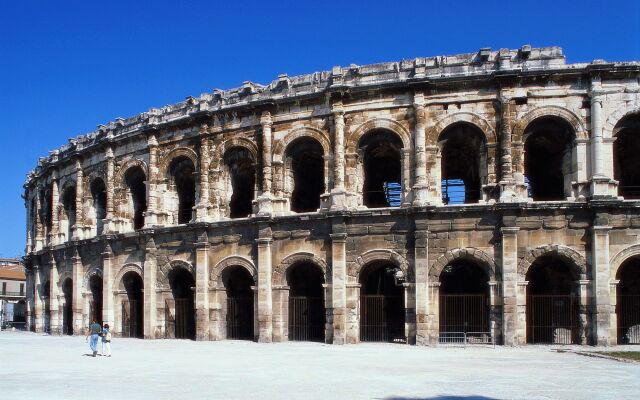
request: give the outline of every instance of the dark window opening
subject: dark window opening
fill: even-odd
[[[538,343],[574,344],[579,342],[579,331],[578,298],[575,291],[575,283],[578,278],[564,261],[555,256],[543,256],[536,260],[531,266],[526,276],[528,282],[527,291],[527,343]]]
[[[174,268],[169,275],[169,279],[175,305],[174,322],[174,337],[180,339],[195,339],[195,318],[194,295],[193,290],[195,287],[195,281],[192,275],[188,270],[181,268]]]
[[[440,278],[441,283],[439,297],[439,326],[441,338],[450,341],[460,337],[460,333],[474,336],[491,335],[489,314],[490,310],[488,277],[484,271],[473,262],[465,260],[458,260],[446,266],[441,273]]]
[[[365,267],[360,276],[361,291],[360,300],[360,341],[385,342],[406,343],[405,326],[405,313],[403,279],[400,269],[395,265],[383,262],[377,262]]]
[[[143,338],[144,311],[143,284],[142,278],[137,273],[130,271],[125,274],[122,279],[127,296],[127,300],[122,303],[122,335],[126,337]]]
[[[76,187],[69,187],[63,192],[62,199],[62,203],[64,212],[64,216],[67,223],[67,240],[70,240],[72,236],[72,229],[76,222],[75,220],[76,208]]]
[[[178,224],[183,224],[188,223],[192,220],[193,209],[195,205],[196,186],[195,185],[195,167],[192,161],[186,157],[180,157],[172,161],[169,170],[171,179],[178,196]]]
[[[133,208],[133,225],[135,230],[142,229],[144,226],[144,215],[147,209],[146,190],[145,181],[146,183],[146,177],[144,171],[138,167],[131,167],[125,174],[125,181],[129,191]]]
[[[528,180],[533,200],[540,201],[561,200],[565,199],[565,176],[571,172],[571,161],[573,142],[573,132],[570,126],[563,120],[553,117],[543,117],[532,122],[525,131],[525,174]]]
[[[91,322],[95,321],[102,324],[103,318],[102,312],[103,308],[102,306],[103,296],[103,282],[102,278],[96,275],[92,275],[89,281],[89,285],[91,294],[90,307],[90,313],[89,318]]]
[[[24,283],[20,283],[20,288],[19,295],[22,296],[24,295],[24,287],[25,287]]]
[[[91,182],[91,194],[93,202],[95,213],[97,232],[98,235],[102,234],[103,230],[103,221],[106,217],[106,204],[107,198],[106,187],[103,180],[98,178]]]
[[[51,297],[50,299],[51,293],[51,281],[46,281],[42,286],[43,311],[44,317],[44,326],[45,332],[51,332],[51,308],[50,303]]]
[[[230,211],[230,218],[239,218],[246,217],[252,214],[252,205],[254,198],[254,194],[256,171],[254,160],[250,153],[247,149],[237,147],[231,149],[225,153],[224,162],[228,170],[232,193],[229,205]]]
[[[325,323],[324,290],[323,286],[324,280],[324,275],[322,270],[314,264],[308,263],[300,263],[288,269],[287,278],[287,282],[289,286],[289,340],[308,341],[318,341],[323,342],[325,338]]]
[[[614,177],[619,183],[619,194],[626,199],[640,199],[640,115],[634,115],[625,118],[616,125],[614,132],[616,139],[613,149],[614,167]]]
[[[312,212],[318,210],[320,206],[320,196],[324,191],[324,163],[322,146],[315,140],[308,138],[300,138],[292,143],[287,150],[287,158],[291,158],[291,165],[294,187],[291,196],[291,210],[297,212]]]
[[[364,178],[363,191],[363,199],[364,205],[370,208],[388,207],[398,203],[390,198],[388,200],[385,190],[385,185],[389,188],[389,184],[396,184],[391,186],[392,189],[402,184],[401,179],[401,157],[402,141],[394,134],[388,131],[378,130],[366,134],[360,141],[359,148],[362,153],[363,159]]]
[[[441,165],[442,193],[443,203],[448,204],[477,203],[481,196],[481,157],[484,150],[484,134],[478,127],[465,123],[456,123],[446,128],[440,135],[439,141],[442,151]]]
[[[72,335],[74,334],[73,325],[73,281],[70,279],[66,279],[62,285],[62,289],[64,297],[64,303],[62,312],[63,326],[63,334]]]
[[[620,267],[617,273],[617,278],[619,282],[616,288],[617,296],[617,303],[616,307],[617,321],[618,344],[640,344],[640,257],[634,257],[624,262]]]
[[[254,294],[252,288],[254,284],[253,279],[250,274],[245,268],[238,266],[232,266],[224,270],[222,274],[222,280],[226,291],[227,299],[227,339],[251,340],[254,336]]]

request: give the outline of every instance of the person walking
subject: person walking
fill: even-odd
[[[92,323],[89,327],[87,332],[86,341],[90,340],[89,344],[92,351],[92,356],[96,358],[97,350],[97,345],[99,334],[102,328],[94,319]]]
[[[112,336],[110,332],[109,326],[106,322],[103,326],[102,333],[102,339],[101,356],[105,356],[105,348],[106,350],[106,355],[111,358],[111,349],[110,345],[111,341],[111,336]]]

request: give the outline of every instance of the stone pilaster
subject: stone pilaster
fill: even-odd
[[[441,283],[438,281],[428,281],[428,303],[427,310],[428,314],[427,321],[427,338],[429,345],[435,345],[438,343],[439,333],[439,292]]]
[[[612,197],[617,196],[617,183],[605,174],[604,163],[603,134],[603,96],[598,93],[600,85],[600,77],[594,77],[591,84],[592,88],[590,93],[591,109],[591,141],[590,145],[591,149],[591,197]]]
[[[206,340],[210,340],[209,321],[209,251],[210,247],[206,230],[199,235],[196,245],[196,291],[195,298],[196,320],[196,340],[201,341]]]
[[[108,323],[111,327],[115,327],[115,312],[113,288],[114,271],[113,260],[114,255],[110,244],[107,242],[102,253],[103,286],[102,295],[103,295],[102,304],[103,309],[102,314],[103,322]]]
[[[211,205],[209,199],[210,186],[209,181],[210,149],[210,139],[208,136],[208,126],[205,124],[200,127],[200,143],[199,188],[199,201],[196,207],[196,220],[199,222],[206,222],[210,220],[210,213]]]
[[[35,328],[35,332],[43,332],[44,326],[43,300],[42,295],[43,297],[44,290],[42,286],[41,271],[41,267],[38,265],[34,265],[34,284],[35,288],[34,299],[34,311],[33,316]]]
[[[261,114],[260,122],[262,129],[262,169],[263,173],[262,180],[262,193],[257,199],[259,215],[269,215],[273,212],[272,197],[272,120],[270,112],[266,111]]]
[[[58,178],[57,171],[54,171],[52,177],[52,181],[51,185],[52,189],[51,194],[51,232],[49,232],[48,245],[54,245],[58,244],[58,235],[60,230],[59,223],[59,197]]]
[[[592,340],[596,334],[593,330],[594,323],[591,317],[593,316],[590,309],[592,305],[590,294],[590,289],[592,289],[592,282],[588,279],[578,279],[579,305],[579,320],[578,324],[580,335],[578,344],[591,344]]]
[[[413,206],[424,206],[428,204],[427,160],[426,159],[426,116],[424,102],[424,95],[421,93],[414,93],[414,105],[413,103],[415,118],[414,116],[415,160],[415,183],[413,187]]]
[[[26,329],[29,331],[35,330],[34,311],[35,288],[33,268],[26,268],[25,272],[26,278],[25,290],[26,304],[25,316],[26,320]]]
[[[594,226],[592,229],[591,261],[592,297],[593,302],[592,315],[592,328],[594,344],[601,346],[605,346],[616,343],[610,341],[610,313],[616,311],[611,308],[610,290],[609,237],[610,226]]]
[[[527,341],[527,293],[528,281],[518,281],[516,285],[516,316],[517,318],[515,340],[517,345],[524,345]]]
[[[59,273],[55,259],[52,254],[51,258],[49,274],[50,290],[49,308],[50,314],[50,326],[51,334],[55,334],[58,335],[62,333],[62,325],[59,310]]]
[[[152,234],[147,240],[145,248],[144,271],[144,339],[153,339],[157,338],[156,330],[157,326],[157,296],[156,292],[157,272],[156,246]]]
[[[75,165],[76,171],[76,185],[75,208],[75,224],[71,228],[71,232],[72,232],[70,240],[79,240],[84,237],[83,233],[83,208],[84,186],[83,184],[84,180],[84,175],[81,162],[78,158]]]
[[[82,290],[84,278],[84,274],[82,260],[78,252],[77,248],[74,248],[74,253],[71,258],[72,266],[72,281],[73,285],[72,306],[72,314],[73,332],[76,334],[81,335],[86,331],[86,327],[83,322],[83,315],[84,297],[82,293]]]
[[[272,239],[269,237],[262,237],[257,240],[258,266],[258,305],[257,309],[258,313],[258,342],[271,342],[273,334],[272,307],[272,284],[271,280],[272,272],[272,264],[271,245]]]
[[[333,331],[333,344],[345,344],[347,331],[347,307],[346,284],[347,275],[346,262],[346,233],[331,233],[332,249],[332,258],[331,262],[332,274],[331,290]]]
[[[502,235],[501,248],[502,276],[503,299],[502,312],[502,332],[504,344],[510,346],[518,344],[517,339],[518,324],[517,307],[518,276],[517,273],[518,257],[517,250],[517,236],[519,229],[518,227],[502,227],[500,230]]]
[[[111,146],[108,146],[105,151],[106,167],[106,180],[105,184],[106,188],[106,218],[103,225],[103,233],[114,233],[115,229],[113,221],[115,216],[114,207],[114,198],[115,186],[114,182],[115,160],[113,150]]]
[[[425,345],[429,344],[428,324],[428,305],[429,301],[428,296],[428,232],[426,229],[415,230],[414,237],[415,277],[415,299],[416,321],[416,344],[421,345]]]
[[[158,167],[157,153],[158,143],[155,133],[151,133],[148,138],[149,156],[148,176],[147,199],[148,197],[147,210],[145,216],[145,227],[147,228],[160,225],[160,220],[159,215],[160,213],[158,201],[159,193],[157,193],[158,179],[159,172]]]
[[[36,228],[35,247],[35,251],[40,251],[44,246],[44,238],[45,234],[44,230],[45,228],[41,218],[42,208],[41,188],[36,186],[35,200],[36,198],[36,212],[34,216],[35,220]]]
[[[608,313],[609,315],[609,345],[618,344],[618,322],[616,310],[617,306],[617,287],[620,281],[616,279],[612,279],[609,283],[609,299],[610,305]]]
[[[344,142],[344,131],[345,127],[344,112],[341,100],[333,104],[334,137],[333,162],[334,187],[331,191],[331,210],[342,210],[347,208],[347,203],[345,185],[345,165]]]
[[[403,194],[402,199],[402,206],[405,207],[411,206],[412,193],[411,182],[412,160],[412,150],[403,148],[401,155],[401,163],[402,167],[401,180]]]

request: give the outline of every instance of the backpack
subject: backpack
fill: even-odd
[[[106,341],[109,342],[111,341],[111,336],[112,336],[110,331],[107,331],[106,335],[105,336]]]

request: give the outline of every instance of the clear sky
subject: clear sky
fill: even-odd
[[[129,116],[219,88],[224,89],[240,86],[246,80],[268,84],[280,73],[295,75],[330,69],[334,65],[362,64],[477,51],[481,47],[516,49],[522,45],[563,47],[568,62],[588,62],[596,58],[614,61],[640,60],[640,1],[458,1],[299,1],[295,2],[191,1],[57,1],[5,0],[0,3],[0,124],[0,257],[21,256],[25,245],[25,210],[21,195],[26,173],[35,166],[39,157],[66,143],[68,139],[94,130],[98,124]]]

